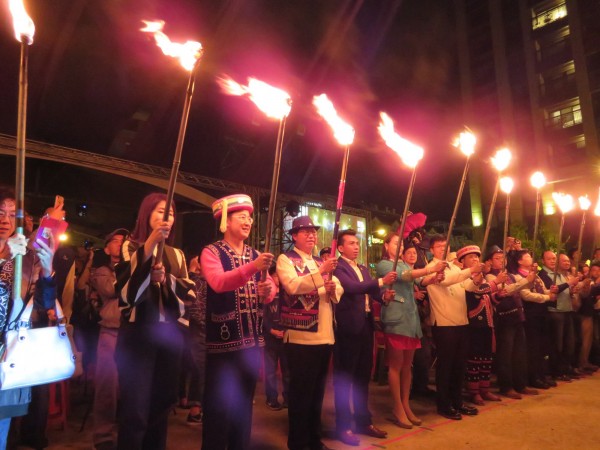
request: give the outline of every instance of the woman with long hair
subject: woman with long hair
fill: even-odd
[[[402,252],[403,260],[398,262],[396,270],[398,276],[393,285],[395,296],[393,300],[382,306],[381,319],[383,325],[389,368],[388,379],[394,403],[393,412],[395,422],[399,427],[409,429],[416,425],[421,425],[422,421],[412,412],[409,403],[409,399],[412,376],[411,368],[415,350],[421,346],[420,341],[422,334],[416,302],[414,298],[414,280],[434,272],[443,270],[445,264],[441,262],[435,268],[414,269],[414,264],[417,259],[417,252],[413,245],[409,244]],[[376,271],[378,277],[382,277],[392,270],[395,256],[399,244],[399,234],[391,233],[385,238],[382,253],[382,260],[377,264]]]
[[[123,450],[152,449],[166,449],[168,413],[177,401],[179,366],[184,343],[181,333],[176,324],[184,310],[184,298],[193,299],[193,283],[189,279],[184,255],[182,251],[169,245],[173,239],[173,231],[175,207],[171,207],[167,221],[164,220],[166,197],[163,193],[152,193],[144,198],[139,209],[136,225],[129,239],[123,243],[123,262],[116,267],[117,277],[116,289],[122,314],[116,350],[116,358],[119,374],[120,408],[119,421],[118,448]],[[161,242],[165,243],[162,261],[155,260],[157,249]]]

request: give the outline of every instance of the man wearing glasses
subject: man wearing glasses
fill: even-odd
[[[320,227],[314,225],[310,217],[302,216],[294,220],[290,233],[294,242],[294,249],[278,257],[277,264],[277,273],[280,279],[282,302],[280,323],[287,328],[284,337],[284,344],[289,366],[290,376],[288,417],[289,425],[288,446],[289,450],[327,450],[328,448],[321,440],[321,412],[329,363],[334,342],[333,317],[332,303],[337,303],[343,294],[343,290],[337,278],[331,275],[337,264],[335,257],[325,261],[313,255],[317,241],[317,231]]]

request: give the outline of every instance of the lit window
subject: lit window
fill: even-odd
[[[534,30],[545,26],[551,23],[561,19],[567,16],[567,8],[565,3],[561,3],[561,4],[557,6],[550,9],[538,12],[534,12],[534,16],[532,20],[532,27]]]
[[[568,106],[564,106],[558,109],[547,112],[547,118],[545,122],[546,127],[558,129],[571,127],[582,123],[581,106],[580,108],[579,98]]]

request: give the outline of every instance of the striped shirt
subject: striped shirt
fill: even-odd
[[[116,290],[119,296],[119,306],[123,319],[128,322],[152,323],[157,322],[175,322],[184,314],[184,300],[188,301],[196,296],[193,290],[194,283],[189,279],[184,254],[180,249],[164,245],[163,262],[166,275],[166,282],[160,283],[151,283],[151,269],[156,263],[156,250],[153,256],[143,262],[144,250],[143,245],[127,240],[122,245],[123,261],[115,267],[117,277]]]

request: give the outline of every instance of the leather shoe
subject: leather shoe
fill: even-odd
[[[487,391],[482,393],[482,398],[487,401],[501,401],[502,399],[498,396],[489,391]]]
[[[501,391],[500,394],[512,399],[522,399],[522,396],[514,390],[512,389],[510,389],[506,391]]]
[[[472,416],[477,415],[479,411],[478,410],[476,407],[466,406],[468,405],[462,405],[458,410],[461,414],[466,415]]]
[[[546,390],[550,388],[550,386],[546,383],[540,379],[536,379],[538,380],[535,380],[529,384],[530,387],[538,389],[542,389]]]
[[[557,383],[550,377],[547,377],[541,381],[545,382],[549,387],[557,387]]]
[[[358,446],[360,445],[360,441],[359,437],[354,434],[351,430],[344,430],[346,431],[339,432],[338,435],[338,439],[342,442],[347,445],[354,446]]]
[[[281,404],[279,403],[277,399],[273,399],[275,400],[268,400],[266,401],[266,405],[270,410],[277,411],[281,410],[282,408]]]
[[[538,390],[526,387],[524,387],[523,389],[516,391],[520,394],[527,395],[539,395],[539,391]]]
[[[479,394],[475,394],[471,396],[469,400],[470,402],[476,405],[481,406],[485,405],[485,404],[481,395]]]
[[[573,380],[570,376],[562,374],[564,375],[555,376],[555,380],[567,382],[572,382]]]
[[[582,378],[590,374],[577,369],[573,369],[567,373],[570,377],[575,378],[580,377],[578,378]]]
[[[462,415],[454,408],[450,407],[450,408],[443,409],[439,409],[437,410],[438,414],[446,418],[453,420],[460,420],[462,419]]]
[[[372,437],[379,438],[383,438],[387,437],[388,433],[385,431],[378,428],[372,424],[370,424],[370,425],[362,427],[357,430],[358,433],[367,435]]]

